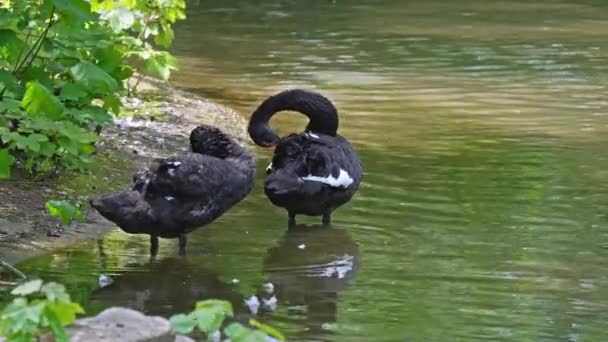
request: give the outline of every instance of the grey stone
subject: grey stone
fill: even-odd
[[[109,308],[94,317],[77,320],[75,323],[67,328],[68,333],[72,342],[106,342],[110,341],[131,342],[187,342],[194,341],[184,336],[177,337],[172,333],[170,323],[167,319],[156,316],[147,316],[138,311],[125,308]]]

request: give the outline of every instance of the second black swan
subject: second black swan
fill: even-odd
[[[179,238],[179,254],[185,254],[186,234],[216,219],[246,196],[252,189],[255,176],[255,162],[252,155],[219,129],[213,126],[201,125],[193,130],[190,135],[191,152],[169,158],[161,158],[153,160],[149,169],[133,175],[133,184],[130,190],[105,195],[90,201],[91,205],[103,216],[116,224],[127,233],[136,234],[149,234],[151,238],[151,254],[155,255],[158,249],[158,238]]]
[[[268,98],[259,106],[251,116],[248,128],[249,135],[257,145],[265,147],[275,147],[273,158],[267,169],[267,175],[264,188],[267,196],[274,205],[285,208],[288,213],[288,223],[290,227],[296,224],[295,217],[299,214],[322,217],[323,224],[330,224],[333,211],[350,200],[358,189],[362,176],[362,166],[357,154],[349,142],[337,133],[339,120],[337,110],[330,100],[318,93],[306,90],[295,89],[284,91]],[[304,132],[280,138],[276,132],[270,128],[269,123],[272,116],[281,111],[294,111],[302,113],[310,119]]]

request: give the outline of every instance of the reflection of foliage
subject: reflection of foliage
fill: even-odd
[[[52,333],[57,341],[64,342],[70,341],[64,327],[74,321],[77,314],[84,312],[80,305],[72,302],[64,286],[53,282],[43,284],[42,280],[32,280],[17,287],[10,293],[16,297],[10,304],[5,307],[0,315],[0,335],[6,337],[8,342],[15,341],[32,341],[35,337],[48,332]]]
[[[172,316],[170,320],[173,328],[177,333],[186,334],[192,333],[196,327],[209,338],[218,333],[224,324],[225,319],[233,316],[233,311],[231,303],[223,300],[204,300],[206,301],[197,302],[194,310],[188,314],[179,314]],[[250,324],[258,329],[251,329],[237,322],[230,323],[223,329],[223,333],[232,341],[237,342],[263,342],[267,340],[267,336],[273,337],[281,341],[285,341],[284,337],[278,330],[254,320],[250,320]]]

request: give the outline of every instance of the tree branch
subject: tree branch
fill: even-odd
[[[25,280],[27,277],[25,274],[10,264],[4,261],[5,260],[0,260],[0,266],[1,266],[9,270],[15,274],[20,278]]]

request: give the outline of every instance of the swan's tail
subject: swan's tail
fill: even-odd
[[[149,204],[144,200],[139,192],[135,191],[125,191],[104,195],[89,201],[90,205],[98,211],[102,216],[118,225],[122,229],[129,233],[139,233],[142,228],[144,229],[154,222],[153,212]]]

